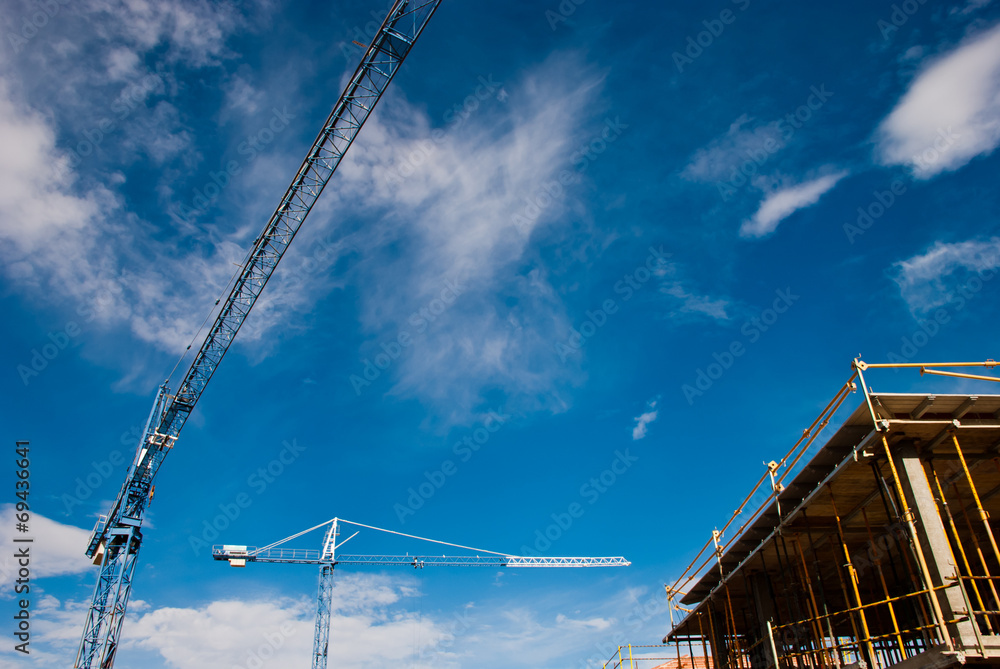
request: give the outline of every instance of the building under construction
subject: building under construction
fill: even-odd
[[[715,532],[679,579],[666,588],[674,619],[665,641],[694,666],[716,669],[765,669],[769,667],[946,667],[960,664],[1000,666],[1000,556],[991,519],[1000,515],[1000,394],[877,394],[866,384],[865,371],[878,367],[919,367],[921,373],[965,378],[968,387],[999,378],[953,371],[960,366],[994,367],[990,362],[919,365],[869,365],[855,360],[852,375],[782,460],[773,462],[725,526]],[[849,397],[859,398],[859,405],[824,443],[817,439]]]

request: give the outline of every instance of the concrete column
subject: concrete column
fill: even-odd
[[[775,605],[768,586],[765,573],[755,573],[749,577],[754,606],[753,614],[759,635],[764,641],[756,647],[757,652],[751,653],[751,669],[763,669],[776,666],[776,661],[773,655],[769,639],[767,622],[776,623],[775,612]],[[775,639],[776,645],[780,643],[780,639]]]
[[[947,579],[957,575],[958,571],[945,528],[936,504],[935,497],[916,449],[912,442],[902,442],[892,449],[900,465],[899,471],[907,501],[915,515],[915,522],[933,585],[938,586],[954,582]],[[960,590],[955,587],[936,592],[944,617],[949,620],[961,617],[960,612],[967,608]],[[971,622],[964,621],[947,626],[958,650],[977,648],[977,641]]]

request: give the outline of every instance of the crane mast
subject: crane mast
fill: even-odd
[[[131,590],[136,561],[142,541],[141,524],[151,497],[154,478],[214,373],[282,257],[345,154],[441,1],[399,0],[392,7],[264,229],[258,235],[191,364],[174,394],[166,384],[160,386],[124,483],[108,514],[100,517],[94,529],[86,553],[100,569],[74,667],[78,669],[112,669]]]
[[[232,567],[244,567],[249,562],[319,565],[319,578],[312,669],[327,669],[330,624],[332,611],[333,572],[336,565],[405,566],[420,568],[428,566],[479,567],[618,567],[631,565],[624,557],[570,557],[516,556],[417,537],[336,518],[263,547],[236,545],[213,546],[212,559],[229,562]],[[336,541],[341,523],[450,546],[454,546],[487,554],[460,556],[424,556],[364,554],[352,555],[336,554],[337,549],[359,533],[356,532],[338,545]],[[281,548],[281,544],[328,525],[322,545],[319,549]]]

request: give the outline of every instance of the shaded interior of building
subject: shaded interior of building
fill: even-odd
[[[802,438],[811,440],[849,395],[862,402],[788,482],[775,478],[776,462],[761,480],[769,498],[728,540],[721,532],[707,546],[701,568],[694,565],[666,592],[682,616],[664,640],[689,657],[701,656],[712,669],[762,669],[777,667],[946,667],[962,663],[1000,665],[1000,555],[994,535],[994,518],[1000,518],[1000,395],[854,394],[853,377]]]

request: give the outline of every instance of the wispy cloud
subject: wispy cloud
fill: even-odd
[[[834,174],[826,175],[798,185],[782,188],[767,195],[752,218],[743,222],[740,229],[740,235],[744,237],[757,238],[764,237],[774,232],[782,221],[797,211],[815,204],[821,196],[830,190],[843,178],[848,174],[845,170]]]
[[[656,407],[658,403],[658,399],[648,401],[647,406],[649,410],[641,414],[633,419],[635,424],[632,431],[632,437],[634,441],[640,440],[646,437],[648,432],[648,426],[657,420],[658,416],[658,411]]]
[[[558,389],[578,373],[552,355],[552,342],[573,325],[543,266],[533,261],[535,232],[558,224],[573,201],[573,184],[561,185],[557,179],[564,173],[577,180],[572,156],[601,129],[591,127],[602,78],[576,54],[556,54],[515,82],[504,82],[507,99],[490,101],[464,122],[432,141],[433,124],[426,115],[396,96],[366,128],[365,141],[342,168],[336,194],[327,206],[360,209],[377,220],[352,235],[352,242],[369,262],[357,265],[351,279],[359,288],[361,326],[373,337],[360,353],[359,360],[402,331],[420,336],[411,351],[393,365],[391,392],[436,407],[445,421],[473,421],[488,392],[505,397],[507,411],[562,410],[566,404]],[[411,317],[436,299],[451,280],[462,287],[461,297],[427,324]],[[525,201],[545,202],[536,215],[524,220]],[[587,245],[593,238],[579,234],[574,243]],[[394,251],[401,244],[408,249],[405,255]],[[410,168],[400,169],[405,158]]]
[[[147,0],[92,0],[86,8],[95,22],[99,22],[107,33],[113,34],[117,40],[133,45],[140,51],[148,51],[163,45],[169,45],[168,58],[175,61],[183,61],[197,68],[217,64],[220,59],[235,56],[226,47],[226,37],[245,22],[239,3],[214,3],[207,0],[151,2]]]
[[[653,272],[659,281],[659,293],[668,296],[668,306],[667,319],[676,322],[710,319],[724,322],[730,318],[731,300],[725,297],[714,297],[703,293],[691,286],[692,280],[685,276],[679,263],[671,261],[660,264]]]
[[[445,421],[473,421],[487,392],[512,398],[507,410],[564,410],[567,404],[558,387],[575,384],[581,372],[551,356],[552,342],[572,324],[544,268],[533,261],[535,232],[560,220],[573,200],[574,184],[557,182],[563,171],[580,181],[572,156],[600,133],[602,74],[589,66],[579,54],[556,54],[514,82],[503,82],[504,100],[489,98],[462,123],[436,123],[396,91],[390,91],[335,176],[337,187],[328,191],[239,335],[241,347],[267,350],[272,328],[292,322],[334,286],[349,282],[358,287],[360,320],[371,347],[412,327],[411,316],[434,300],[450,280],[463,284],[462,298],[423,333],[417,353],[403,357],[388,375],[385,390],[437,408]],[[89,170],[84,184],[56,143],[56,125],[17,100],[0,81],[0,135],[7,147],[0,159],[0,234],[5,272],[23,292],[34,292],[57,306],[93,305],[98,323],[175,354],[184,350],[215,297],[219,296],[257,228],[190,219],[182,230],[145,220],[120,193],[122,176]],[[297,163],[289,147],[249,164],[228,194],[227,221],[257,219],[264,193],[288,179]],[[134,135],[181,139],[167,85],[143,100],[144,112],[128,118],[136,133],[122,131],[104,139],[101,150],[117,147],[167,159],[178,152],[178,145],[136,146]],[[147,50],[195,16],[136,4],[127,12],[129,42]],[[211,31],[196,30],[175,46],[191,67],[226,57],[222,40],[230,23],[220,19]],[[322,239],[333,252],[325,254],[324,268],[351,255],[339,274],[315,270],[304,281],[286,268],[308,261],[312,243]],[[249,109],[257,98],[251,85],[233,79],[223,103],[228,110]],[[108,48],[108,66],[121,76],[134,76],[134,59],[120,47]],[[161,189],[165,208],[184,197],[165,182]],[[526,201],[547,203],[526,222],[522,215]],[[405,159],[419,163],[400,180],[398,164]],[[591,244],[592,236],[578,235],[574,244]],[[201,148],[204,137],[184,139]]]
[[[186,608],[161,608],[148,612],[132,624],[123,653],[130,647],[154,651],[171,666],[204,669],[223,666],[250,666],[271,667],[308,666],[311,657],[315,611],[313,597],[299,599],[215,601],[203,606]],[[400,605],[417,594],[405,581],[382,575],[350,575],[337,577],[331,620],[329,651],[331,666],[359,666],[359,650],[364,648],[365,663],[399,663],[446,638],[447,631],[428,616],[405,611]]]
[[[950,52],[930,63],[916,78],[893,110],[880,125],[877,134],[877,155],[884,165],[907,165],[917,178],[928,179],[943,172],[957,170],[977,156],[991,154],[1000,143],[1000,24],[986,31],[969,37]]]
[[[958,7],[950,9],[950,14],[954,15],[965,16],[975,12],[991,4],[992,0],[969,0],[964,7]]]
[[[969,279],[971,274],[997,270],[1000,266],[1000,238],[995,237],[989,240],[973,240],[951,243],[937,242],[925,252],[894,264],[891,271],[899,287],[901,296],[913,314],[922,314],[955,300],[960,286]]]
[[[694,292],[679,281],[671,281],[661,284],[660,291],[665,294],[677,299],[677,305],[670,316],[701,316],[720,321],[728,320],[730,316],[728,312],[730,301],[724,298],[717,298]]]
[[[712,140],[708,145],[696,151],[682,172],[682,176],[693,181],[709,182],[728,181],[744,163],[760,160],[758,156],[768,156],[783,144],[782,132],[778,122],[764,124],[756,123],[748,114],[743,114],[732,123],[725,134]]]
[[[36,513],[32,513],[27,534],[16,533],[16,512],[13,504],[3,505],[0,511],[0,539],[6,547],[15,546],[11,539],[28,536],[34,538],[31,548],[31,562],[32,574],[41,577],[48,577],[88,572],[93,569],[92,562],[83,554],[89,540],[89,531],[70,525],[63,524]],[[13,579],[17,571],[16,559],[12,557],[13,551],[8,549],[0,559],[0,576],[9,581]]]
[[[644,588],[611,588],[606,580],[600,581],[601,594],[581,597],[579,587],[547,588],[540,602],[525,605],[523,585],[518,593],[499,596],[507,590],[490,587],[484,573],[483,590],[490,598],[458,605],[451,612],[421,613],[420,594],[412,577],[383,574],[346,574],[336,577],[329,645],[330,665],[347,668],[403,665],[420,669],[453,669],[469,666],[497,669],[508,666],[512,657],[530,657],[537,666],[563,666],[567,658],[584,655],[599,662],[608,658],[608,648],[627,641],[625,635],[654,635],[665,612],[662,592]],[[203,669],[234,666],[268,668],[309,665],[313,640],[315,601],[311,595],[296,598],[258,596],[207,601],[179,607],[158,607],[133,599],[118,661],[142,665]],[[30,666],[45,669],[68,666],[76,650],[86,604],[44,596],[39,602]],[[0,649],[1,662],[16,655],[9,647]]]
[[[97,1],[65,10],[74,20],[54,20],[26,47],[34,57],[22,59],[23,70],[14,78],[0,65],[0,138],[6,147],[0,156],[0,253],[5,276],[15,290],[99,327],[119,330],[168,352],[181,352],[231,273],[233,261],[241,260],[245,243],[240,232],[185,230],[204,241],[193,248],[142,216],[123,194],[125,178],[116,161],[132,162],[142,157],[158,164],[199,155],[177,109],[168,98],[178,93],[170,67],[147,70],[147,59],[161,58],[172,67],[192,68],[211,67],[234,55],[226,51],[226,38],[247,22],[242,12],[251,10],[257,3],[215,5],[208,2],[138,2]],[[38,77],[29,104],[23,87],[13,82],[26,79],[39,62],[51,76]],[[102,28],[82,37],[68,32],[89,21]],[[59,48],[40,49],[42,40]]]
[[[270,668],[310,665],[316,609],[313,596],[297,598],[234,598],[181,607],[152,607],[140,600],[132,600],[119,660],[142,665],[164,662],[165,666],[204,669],[232,666]],[[419,595],[411,579],[379,574],[345,574],[337,577],[333,595],[329,650],[330,666],[356,667],[416,660],[422,652],[449,641],[453,637],[447,621],[441,624],[428,615],[406,609]],[[76,650],[87,604],[71,601],[61,602],[50,595],[39,602],[39,633],[32,641],[32,666],[45,667],[68,666]]]

